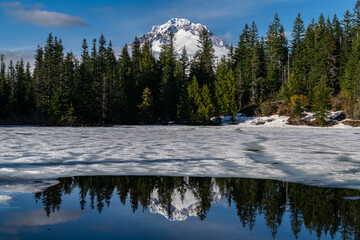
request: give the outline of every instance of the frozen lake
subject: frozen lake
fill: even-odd
[[[251,128],[234,125],[217,127],[169,126],[125,126],[102,128],[25,127],[0,127],[0,190],[23,187],[16,182],[30,180],[53,180],[59,177],[104,175],[188,176],[211,177],[234,177],[271,179],[320,186],[350,188],[360,189],[360,129],[308,128],[265,128],[259,127]]]
[[[7,239],[150,239],[349,239],[358,237],[360,193],[360,129],[312,128],[290,127],[283,128],[269,127],[247,127],[235,125],[218,127],[166,126],[126,126],[99,128],[0,127],[0,239]]]

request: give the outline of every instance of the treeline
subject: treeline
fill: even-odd
[[[359,195],[359,190],[314,187],[305,185],[268,180],[229,178],[206,178],[160,177],[126,176],[119,177],[111,176],[60,178],[58,184],[35,194],[35,199],[42,203],[47,216],[61,209],[64,197],[78,192],[79,208],[83,211],[90,208],[95,209],[100,213],[106,208],[111,206],[112,201],[120,201],[124,205],[129,204],[133,212],[149,208],[152,199],[152,195],[155,191],[158,197],[157,202],[162,208],[167,210],[167,217],[171,218],[174,210],[174,196],[179,194],[182,199],[186,199],[186,195],[190,193],[195,197],[197,202],[196,213],[200,220],[204,220],[211,209],[214,195],[219,193],[228,203],[233,206],[239,218],[239,224],[243,227],[247,227],[252,231],[258,220],[263,218],[274,239],[276,238],[278,230],[282,227],[282,222],[290,222],[285,227],[290,228],[294,239],[301,239],[301,232],[308,232],[313,234],[319,239],[326,238],[335,239],[360,239],[360,224],[358,220],[360,216],[360,202],[345,198]],[[218,193],[214,193],[214,189],[219,189]]]
[[[313,110],[322,124],[329,110],[343,110],[348,117],[360,120],[360,0],[357,1],[353,12],[347,11],[340,21],[336,15],[331,18],[321,14],[317,21],[313,20],[306,28],[300,14],[295,19],[290,42],[286,36],[277,14],[268,29],[266,37],[259,37],[256,24],[245,25],[236,48],[231,49],[229,56],[216,60],[213,46],[207,31],[200,33],[199,48],[193,59],[189,60],[185,47],[181,56],[176,56],[173,36],[163,45],[159,58],[155,58],[150,44],[146,41],[142,46],[136,38],[129,54],[128,45],[124,47],[119,58],[115,56],[111,41],[107,43],[104,36],[93,40],[90,51],[87,40],[83,40],[81,57],[78,61],[72,52],[65,54],[61,40],[50,34],[44,47],[38,47],[35,56],[35,67],[33,72],[20,61],[6,67],[2,57],[0,76],[0,119],[31,119],[58,124],[83,124],[122,123],[128,124],[145,123],[166,123],[170,121],[192,124],[213,124],[220,115],[234,115],[239,111],[268,115],[279,109],[274,102],[284,103],[280,113],[293,115],[298,118],[303,110]]]

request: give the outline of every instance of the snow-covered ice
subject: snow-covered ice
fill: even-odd
[[[148,175],[234,177],[273,179],[319,186],[344,187],[360,189],[360,130],[356,128],[339,129],[335,128],[267,127],[250,127],[241,124],[235,125],[212,127],[170,126],[125,126],[102,128],[67,128],[33,127],[0,127],[0,191],[22,191],[41,188],[42,184],[29,187],[20,187],[36,180],[46,180],[45,185],[59,177],[99,175]]]

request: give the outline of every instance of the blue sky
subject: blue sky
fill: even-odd
[[[8,1],[0,0],[0,27],[1,31],[0,44],[0,51],[15,57],[32,51],[38,44],[43,45],[49,32],[61,37],[67,51],[73,50],[76,54],[80,51],[81,41],[86,37],[89,41],[103,33],[107,40],[112,40],[114,46],[119,48],[132,41],[134,37],[150,31],[153,25],[159,25],[174,17],[186,18],[195,23],[201,23],[205,25],[216,34],[223,37],[228,43],[236,44],[242,28],[246,22],[250,23],[255,19],[261,35],[265,35],[268,26],[271,22],[275,13],[279,14],[281,23],[285,26],[285,30],[290,32],[297,13],[301,13],[305,22],[310,22],[313,17],[317,18],[321,12],[331,16],[336,13],[340,19],[347,9],[352,10],[356,0],[184,0],[180,1],[170,0],[135,0],[131,1],[121,0],[64,0],[58,1],[30,0]]]

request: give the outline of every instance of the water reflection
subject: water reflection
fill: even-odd
[[[79,207],[83,210],[89,207],[101,213],[105,207],[110,207],[112,201],[117,198],[125,205],[129,196],[132,211],[135,213],[139,209],[161,214],[171,221],[182,221],[191,216],[196,216],[201,220],[205,219],[212,205],[225,198],[230,207],[233,203],[237,210],[237,214],[242,225],[252,230],[259,217],[264,218],[267,226],[270,230],[274,239],[283,221],[289,221],[293,236],[297,239],[303,228],[312,233],[316,233],[317,237],[329,236],[333,239],[336,234],[340,234],[342,239],[360,239],[360,201],[352,197],[360,195],[360,191],[348,189],[322,188],[269,180],[264,180],[229,178],[147,177],[132,176],[128,177],[113,177],[97,176],[89,177],[59,178],[59,184],[51,187],[44,191],[35,194],[36,201],[42,202],[46,215],[50,216],[61,209],[62,198],[73,193],[76,188],[79,193]],[[284,218],[285,211],[289,213],[289,219]]]

